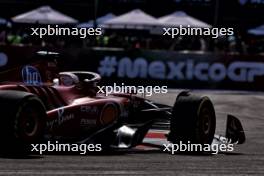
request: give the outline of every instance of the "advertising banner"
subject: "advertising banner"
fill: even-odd
[[[164,85],[173,88],[204,89],[220,89],[243,90],[249,90],[264,91],[264,56],[260,55],[223,54],[210,53],[192,52],[156,51],[135,49],[133,50],[92,48],[94,49],[75,49],[73,48],[62,51],[62,58],[60,60],[62,67],[58,70],[72,70],[93,71],[99,73],[103,78],[103,83],[110,83],[114,81],[122,83],[137,85]],[[21,67],[34,61],[30,60],[40,48],[6,46],[0,48],[0,72],[4,73],[8,70]],[[1,73],[1,81],[8,81],[8,77]],[[21,70],[18,70],[17,76],[21,77]]]
[[[144,84],[161,84],[176,88],[204,88],[227,89],[250,90],[264,90],[264,60],[263,56],[257,55],[221,54],[207,53],[160,51],[132,50],[111,50],[93,49],[79,55],[79,67],[83,69],[97,72],[103,76],[107,80],[115,79],[116,80]]]

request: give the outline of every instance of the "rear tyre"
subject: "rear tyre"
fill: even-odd
[[[188,92],[183,92],[179,94],[173,107],[172,116],[170,124],[170,132],[168,140],[174,143],[178,143],[181,141],[182,143],[201,144],[211,144],[214,137],[216,122],[215,111],[212,103],[208,97],[201,97],[192,95]]]
[[[0,115],[0,136],[1,142],[0,149],[2,154],[26,154],[30,151],[31,144],[40,142],[43,138],[45,126],[46,113],[45,108],[41,100],[32,94],[24,92],[14,91],[0,91],[0,108],[1,106]]]

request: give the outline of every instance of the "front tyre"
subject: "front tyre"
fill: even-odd
[[[214,137],[216,122],[215,111],[212,103],[208,97],[201,97],[192,95],[188,92],[183,92],[178,95],[172,111],[172,116],[170,124],[170,132],[168,140],[174,143],[178,143],[181,141],[182,143],[203,144],[211,144]]]

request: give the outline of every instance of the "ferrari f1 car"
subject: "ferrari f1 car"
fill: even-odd
[[[151,128],[168,128],[167,140],[172,143],[187,142],[198,144],[211,144],[215,136],[216,120],[214,106],[208,97],[204,96],[196,96],[187,91],[182,92],[177,96],[173,107],[153,102],[137,95],[125,93],[107,96],[104,94],[98,94],[97,84],[101,78],[97,73],[77,71],[60,72],[54,79],[54,84],[46,83],[41,83],[41,76],[33,66],[25,66],[22,71],[23,83],[5,83],[0,86],[0,112],[1,116],[0,123],[1,151],[24,151],[29,150],[30,144],[43,143],[50,141],[58,141],[62,143],[70,143],[101,144],[103,149],[110,150],[127,149],[132,148],[142,143],[143,139]],[[227,128],[225,137],[229,142],[241,144],[245,142],[245,137],[242,126],[238,119],[229,114],[227,122]]]

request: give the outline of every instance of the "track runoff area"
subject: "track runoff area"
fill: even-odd
[[[264,140],[263,136],[264,132],[264,121],[263,117],[264,111],[263,107],[264,93],[254,92],[222,91],[196,90],[195,93],[209,96],[214,103],[217,117],[217,123],[216,132],[223,135],[225,132],[226,115],[230,113],[238,117],[242,122],[245,132],[247,140],[245,144],[235,146],[234,151],[230,152],[220,152],[216,155],[201,155],[171,154],[150,146],[141,145],[129,151],[103,154],[75,155],[70,154],[60,155],[53,155],[33,156],[26,158],[0,158],[0,175],[115,175],[186,175],[264,175],[264,170],[263,166],[264,160]],[[161,103],[172,105],[175,101],[170,97],[175,97],[181,90],[169,90],[167,94],[155,94],[149,98]],[[163,144],[166,131],[151,129],[144,140],[148,142],[155,141]]]

